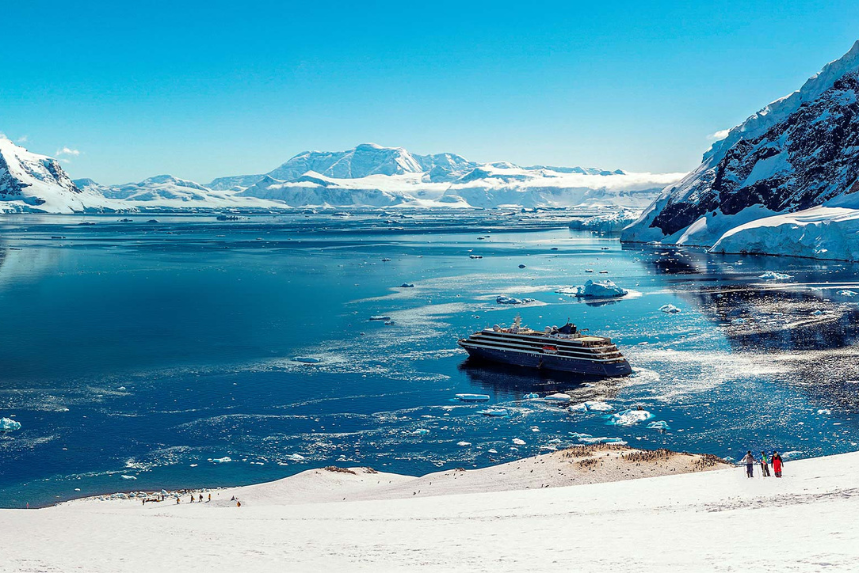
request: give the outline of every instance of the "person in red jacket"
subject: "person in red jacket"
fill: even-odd
[[[778,452],[774,452],[772,458],[772,463],[775,475],[778,478],[782,477],[783,460]]]

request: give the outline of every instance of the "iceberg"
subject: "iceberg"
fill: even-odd
[[[681,309],[671,304],[668,304],[661,306],[659,310],[665,313],[672,314],[680,313]]]
[[[21,429],[21,423],[11,419],[7,418],[0,418],[0,432],[16,431]]]
[[[609,423],[614,425],[625,426],[629,426],[653,418],[653,416],[649,411],[637,409],[629,409],[612,415]]]
[[[496,302],[499,304],[504,304],[515,305],[526,304],[535,302],[535,299],[530,298],[526,298],[520,299],[501,295],[496,298]]]
[[[607,279],[599,281],[588,280],[583,286],[577,286],[574,296],[582,298],[612,298],[621,297],[627,295],[628,291],[616,285],[613,281]]]

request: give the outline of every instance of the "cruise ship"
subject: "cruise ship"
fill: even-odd
[[[543,331],[537,331],[521,326],[521,318],[517,315],[513,327],[503,329],[497,325],[474,333],[466,339],[459,339],[458,344],[467,351],[472,358],[524,367],[576,373],[586,375],[617,377],[629,375],[631,371],[630,365],[609,338],[584,334],[568,321],[562,328],[548,327]]]

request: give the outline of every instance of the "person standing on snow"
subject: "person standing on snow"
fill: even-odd
[[[779,453],[775,451],[772,457],[772,461],[775,477],[780,478],[782,477],[783,461]]]
[[[762,477],[769,477],[770,475],[768,461],[765,451],[761,451],[761,463]]]
[[[753,468],[756,461],[750,450],[748,451],[745,457],[740,460],[741,462],[746,464],[747,477],[752,478],[753,476]]]

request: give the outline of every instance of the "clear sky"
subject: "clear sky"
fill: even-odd
[[[416,153],[451,151],[477,161],[506,160],[521,164],[577,165],[636,171],[687,171],[697,165],[713,133],[735,125],[767,103],[794,90],[826,63],[843,55],[859,37],[859,2],[835,0],[708,2],[687,1],[419,2],[162,1],[135,2],[30,0],[4,3],[0,11],[0,131],[33,151],[62,157],[69,174],[113,184],[165,173],[204,182],[218,176],[266,172],[305,149],[342,150],[363,142],[405,147]]]

